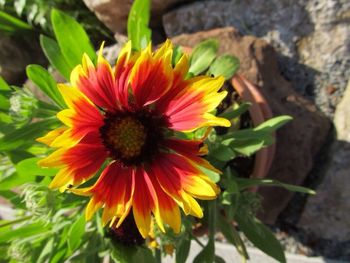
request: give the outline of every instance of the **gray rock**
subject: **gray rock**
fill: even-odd
[[[316,190],[318,195],[309,198],[307,202],[300,220],[299,226],[319,237],[326,239],[331,239],[341,241],[350,241],[350,176],[350,111],[350,80],[342,100],[337,107],[335,114],[334,123],[336,131],[336,141],[332,144],[331,156],[322,182]]]
[[[346,82],[350,72],[350,1],[344,0],[310,0],[306,1],[274,0],[265,1],[255,0],[233,0],[225,1],[216,0],[197,2],[170,12],[163,16],[163,21],[166,34],[170,37],[183,33],[190,33],[225,26],[233,26],[244,34],[254,35],[265,39],[275,47],[279,53],[280,70],[286,79],[292,82],[298,91],[316,101],[317,105],[329,116],[333,115],[334,109],[346,86]],[[332,87],[333,92],[330,94],[328,87]]]

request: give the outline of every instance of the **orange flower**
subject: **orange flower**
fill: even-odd
[[[60,188],[63,192],[69,185],[73,185],[72,192],[80,195],[91,196],[86,212],[86,218],[90,219],[99,208],[104,207],[102,218],[104,224],[110,222],[118,227],[129,213],[131,209],[137,226],[144,239],[149,235],[152,213],[161,231],[165,231],[164,224],[168,225],[176,232],[180,232],[181,220],[179,206],[187,214],[202,218],[203,212],[195,199],[215,199],[220,189],[201,171],[200,166],[215,170],[202,156],[207,153],[202,140],[184,140],[175,138],[175,131],[192,131],[201,127],[216,126],[231,126],[229,121],[210,114],[226,96],[226,92],[217,93],[225,80],[221,77],[214,78],[205,76],[186,79],[189,66],[188,56],[184,54],[173,69],[171,62],[173,49],[170,41],[166,41],[156,52],[152,52],[150,45],[140,52],[132,54],[130,41],[125,45],[113,69],[103,57],[101,48],[96,68],[87,55],[83,56],[82,64],[78,66],[72,71],[70,85],[60,84],[58,87],[68,107],[56,115],[65,126],[50,132],[37,140],[58,149],[39,163],[42,167],[56,167],[60,169],[50,185],[51,188]],[[94,176],[106,161],[107,165],[94,185],[86,188],[75,188]]]

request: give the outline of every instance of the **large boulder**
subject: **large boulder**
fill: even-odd
[[[329,160],[326,167],[324,177],[322,183],[318,186],[316,195],[308,199],[299,223],[299,226],[312,233],[316,236],[325,239],[330,239],[340,241],[350,241],[350,161],[350,81],[342,100],[337,107],[335,114],[334,123],[336,131],[336,139],[333,143]]]
[[[178,8],[164,15],[163,21],[166,34],[171,37],[184,33],[191,33],[214,28],[229,26],[236,27],[243,35],[252,35],[263,38],[273,45],[279,53],[278,59],[282,73],[302,95],[310,97],[328,116],[332,116],[336,105],[345,89],[350,70],[350,1],[344,0],[310,0],[306,1],[272,0],[268,1],[254,0],[237,0],[217,1],[200,1]]]
[[[42,52],[39,44],[37,40],[33,40],[33,38],[29,37],[25,39],[23,38],[12,36],[0,36],[0,74],[8,83],[16,85],[20,85],[24,82],[26,78],[25,71],[26,66],[33,63],[40,64],[45,64],[46,60]]]
[[[258,86],[272,108],[274,115],[288,114],[294,117],[293,121],[277,132],[277,146],[275,158],[268,177],[292,184],[301,184],[309,173],[313,166],[313,160],[325,140],[330,128],[330,123],[328,119],[318,111],[313,103],[307,100],[293,89],[291,84],[281,75],[278,67],[276,53],[273,47],[265,41],[253,36],[241,36],[238,31],[233,28],[224,28],[204,32],[200,32],[193,34],[183,34],[173,38],[173,42],[177,44],[192,47],[201,41],[208,38],[217,38],[220,42],[219,53],[226,53],[231,54],[239,58],[241,66],[239,72],[252,82]],[[266,223],[273,223],[292,197],[292,193],[279,188],[262,188],[258,191],[262,194],[263,212],[260,216]]]
[[[126,31],[127,20],[128,16],[133,0],[84,0],[84,2],[89,9],[94,12],[99,19],[114,33],[124,34]],[[188,0],[151,0],[151,6],[152,16],[151,25],[154,27],[160,27],[161,23],[161,16],[171,8],[183,2],[191,2]]]

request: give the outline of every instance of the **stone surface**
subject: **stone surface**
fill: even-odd
[[[245,76],[255,84],[259,86],[261,91],[264,95],[272,108],[274,115],[288,114],[294,117],[293,121],[277,132],[277,148],[274,162],[269,173],[269,177],[293,184],[301,184],[313,166],[313,159],[324,142],[330,128],[330,123],[327,118],[318,112],[314,104],[304,98],[293,89],[291,84],[282,77],[279,71],[275,49],[265,41],[252,36],[241,36],[238,31],[232,28],[225,28],[191,34],[184,34],[173,38],[174,43],[191,47],[203,40],[209,38],[216,38],[220,39],[220,44],[219,53],[227,53],[235,55],[239,58],[241,65],[239,72]],[[262,188],[259,190],[263,197],[263,207],[264,213],[259,216],[267,223],[273,223],[278,215],[291,198],[292,193],[279,188]]]
[[[89,9],[94,12],[99,19],[114,33],[125,33],[126,31],[127,20],[129,11],[134,0],[84,0],[84,2]],[[161,16],[172,7],[184,2],[190,2],[190,0],[152,0],[151,10],[152,12],[152,16],[151,25],[158,28],[161,23]]]
[[[215,242],[215,254],[223,258],[227,262],[241,262],[241,258],[236,249],[232,245],[225,243]],[[345,261],[341,261],[328,259],[320,257],[307,257],[302,255],[298,255],[286,253],[286,258],[288,263],[345,263]],[[251,263],[276,263],[277,261],[255,248],[248,248],[247,249],[250,259],[246,262]],[[195,257],[202,251],[202,247],[192,240],[191,249],[188,257],[185,263],[192,263]],[[168,263],[173,263],[176,258],[169,256],[164,257],[161,262]],[[201,237],[200,241],[205,244],[208,241]]]
[[[333,144],[331,150],[330,158],[325,172],[323,181],[316,190],[318,195],[309,198],[302,214],[299,226],[319,237],[325,239],[334,239],[340,241],[350,241],[350,176],[350,111],[350,80],[343,98],[336,109],[334,121],[336,132],[336,140]]]
[[[19,85],[23,83],[25,79],[25,69],[28,64],[36,63],[41,64],[45,63],[45,59],[43,54],[40,49],[39,43],[28,37],[28,39],[19,39],[14,37],[4,36],[0,36],[0,74],[8,83],[13,84]]]
[[[254,35],[265,39],[274,46],[279,53],[278,58],[282,74],[293,83],[294,88],[302,94],[310,97],[327,115],[332,116],[335,108],[346,86],[347,79],[350,74],[350,0],[310,0],[306,1],[274,0],[267,1],[255,0],[232,0],[224,1],[216,0],[196,2],[172,11],[163,16],[163,21],[166,34],[171,37],[183,33],[190,33],[225,26],[233,26],[244,34]],[[330,95],[327,91],[330,86],[334,88],[334,92]]]

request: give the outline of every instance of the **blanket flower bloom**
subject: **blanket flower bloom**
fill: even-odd
[[[174,137],[177,132],[193,131],[201,127],[220,126],[229,127],[231,122],[208,113],[215,109],[226,95],[226,91],[218,92],[225,78],[203,76],[186,79],[189,67],[188,55],[183,55],[174,68],[171,63],[173,50],[171,42],[167,40],[157,51],[152,52],[151,45],[139,52],[132,52],[130,41],[123,47],[113,69],[102,55],[102,46],[99,53],[96,67],[87,55],[83,55],[82,64],[75,67],[71,74],[70,85],[59,84],[58,88],[68,108],[58,112],[57,117],[65,126],[54,130],[37,140],[57,149],[38,163],[44,167],[55,167],[60,169],[49,186],[54,189],[59,188],[62,192],[69,187],[72,193],[91,197],[86,209],[86,218],[90,219],[99,208],[103,207],[102,223],[120,226],[131,210],[138,230],[145,239],[149,235],[152,215],[161,231],[165,231],[165,223],[178,233],[181,227],[181,216],[179,206],[188,215],[202,217],[203,213],[196,199],[208,200],[216,198],[220,190],[216,184],[211,181],[201,168],[216,170],[201,156],[207,154],[207,149],[203,143],[204,139],[186,140]],[[93,186],[77,188],[96,174],[100,174]]]

